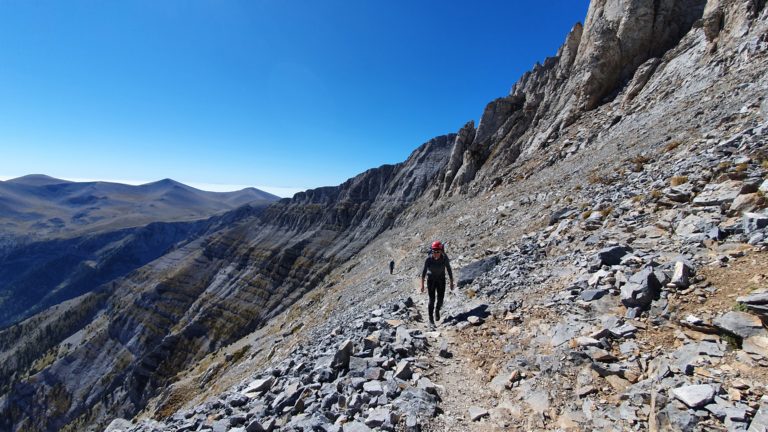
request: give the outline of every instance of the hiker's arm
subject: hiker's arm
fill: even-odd
[[[454,288],[454,280],[451,267],[450,264],[450,259],[449,261],[446,257],[446,269],[448,273],[450,281],[450,289],[453,290]]]
[[[426,277],[428,266],[429,259],[428,257],[425,261],[422,273],[420,279],[420,290],[423,294],[424,290],[424,278]]]

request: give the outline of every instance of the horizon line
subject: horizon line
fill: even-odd
[[[189,182],[173,179],[180,183],[197,189],[209,192],[233,192],[248,188],[255,188],[282,198],[290,198],[295,194],[307,190],[308,188],[285,187],[275,186],[260,186],[236,184],[226,184],[199,182]],[[79,178],[70,177],[66,178],[62,177],[52,177],[61,180],[76,182],[103,182],[116,183],[137,186],[155,182],[163,179],[149,181],[141,180],[111,179],[101,179]],[[5,181],[24,176],[10,176],[0,175],[0,181]]]

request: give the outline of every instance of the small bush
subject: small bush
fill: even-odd
[[[670,182],[672,187],[673,186],[678,186],[684,184],[688,182],[688,177],[686,176],[673,176]]]
[[[632,203],[633,202],[636,203],[640,202],[645,198],[644,195],[636,195],[631,198]]]
[[[645,164],[651,161],[651,158],[647,156],[641,154],[633,157],[629,159],[630,162],[640,164]]]
[[[735,172],[743,172],[747,170],[748,166],[748,164],[746,163],[742,163],[737,165],[736,165],[734,169]]]
[[[765,169],[768,169],[768,159],[764,160],[763,160],[761,164],[761,167]]]
[[[665,152],[669,152],[675,149],[680,146],[683,142],[680,140],[672,140],[667,143],[664,149]]]
[[[749,312],[749,309],[744,303],[735,303],[732,308],[733,311],[742,312]]]
[[[595,184],[610,185],[616,182],[617,180],[616,178],[608,177],[610,176],[600,175],[596,173],[591,173],[588,177],[588,182],[591,184]]]
[[[741,340],[737,337],[733,335],[729,334],[720,334],[721,338],[727,343],[729,349],[732,350],[736,350],[741,348],[742,347]]]
[[[654,199],[658,199],[662,197],[662,195],[663,195],[661,191],[657,189],[653,189],[650,194],[650,196]]]
[[[600,211],[601,214],[604,218],[611,214],[613,210],[613,207],[609,207]]]

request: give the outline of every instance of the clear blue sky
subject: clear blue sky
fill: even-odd
[[[588,0],[520,1],[287,0],[117,1],[0,0],[0,180],[37,172],[67,179],[98,179],[140,182],[171,178],[189,184],[279,187],[283,191],[337,184],[369,168],[405,160],[414,149],[434,136],[455,132],[468,120],[478,120],[487,102],[507,94],[514,82],[537,62],[555,54],[573,24],[584,20]]]

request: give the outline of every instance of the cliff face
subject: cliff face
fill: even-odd
[[[734,108],[720,100],[697,101],[698,91],[715,83],[726,67],[744,67],[766,41],[765,34],[753,29],[765,22],[764,3],[749,0],[691,1],[595,0],[583,26],[576,25],[557,54],[522,77],[508,95],[488,104],[477,127],[469,122],[457,134],[438,137],[419,147],[405,162],[369,170],[336,187],[318,188],[275,203],[260,214],[242,213],[190,240],[129,274],[107,289],[96,313],[93,300],[80,299],[94,317],[84,329],[58,338],[70,337],[27,378],[20,370],[11,390],[0,399],[0,430],[76,430],[102,424],[115,416],[131,417],[187,368],[205,356],[260,327],[309,292],[389,228],[404,229],[440,215],[440,205],[447,201],[461,208],[463,199],[493,188],[508,187],[591,146],[603,146],[615,136],[624,141],[662,142],[679,125],[671,120],[655,130],[654,122],[666,121],[665,112],[677,122],[702,128],[724,116],[720,111],[698,113],[697,106]],[[585,158],[581,169],[598,167],[607,150]],[[52,326],[62,319],[49,309],[47,317]],[[614,152],[608,156],[620,159],[626,155]],[[520,212],[521,222],[532,215]],[[497,224],[499,220],[470,222]]]

